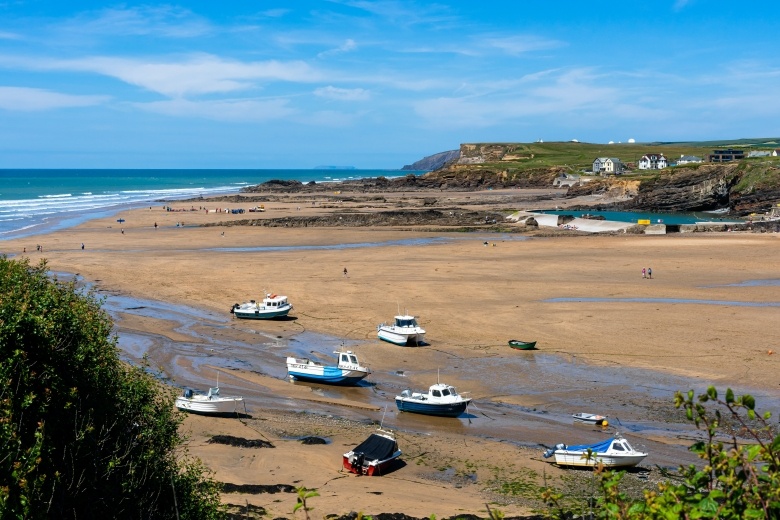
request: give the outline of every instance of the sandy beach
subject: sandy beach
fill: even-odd
[[[250,417],[240,419],[191,416],[185,420],[190,455],[201,458],[219,481],[235,484],[304,486],[317,489],[321,496],[310,499],[314,515],[397,512],[419,517],[485,514],[486,502],[510,515],[527,514],[540,505],[529,497],[545,476],[560,485],[572,471],[554,467],[541,458],[541,443],[596,441],[606,434],[570,423],[569,414],[580,411],[607,413],[637,427],[621,433],[648,446],[647,469],[691,459],[685,448],[694,434],[673,410],[671,389],[705,388],[709,384],[755,394],[760,409],[777,411],[779,401],[780,335],[777,328],[779,235],[775,233],[697,233],[660,236],[562,233],[542,237],[518,224],[502,224],[505,231],[460,233],[429,227],[281,227],[216,225],[249,218],[274,218],[377,211],[393,207],[422,207],[431,194],[386,194],[380,202],[289,196],[270,199],[261,214],[209,213],[202,208],[251,207],[255,203],[205,201],[168,203],[175,211],[166,211],[162,204],[93,220],[74,228],[0,243],[2,253],[46,259],[52,272],[77,274],[103,293],[137,302],[115,308],[120,345],[130,361],[146,355],[179,386],[207,387],[219,371],[221,388],[245,395]],[[284,356],[293,353],[329,354],[343,342],[372,367],[372,386],[336,390],[285,381]],[[472,396],[480,410],[467,419],[442,419],[398,414],[391,397],[404,386],[425,389],[439,376]],[[354,476],[341,470],[341,455],[363,440],[380,423],[397,432],[404,463],[389,475],[371,478]],[[525,203],[517,190],[512,193],[437,194],[439,207],[495,213],[539,207],[541,201]],[[293,320],[236,321],[228,312],[233,303],[262,298],[264,291],[287,295],[294,305]],[[376,324],[391,320],[400,309],[420,317],[429,345],[416,348],[399,347],[377,341]],[[261,505],[272,517],[291,516],[297,495],[290,493],[231,493],[222,497],[226,503]],[[136,312],[153,301],[196,309],[204,315],[185,326],[168,314]],[[214,434],[269,440],[276,448],[241,448],[207,443]],[[539,351],[524,353],[507,348],[508,339],[537,340]],[[531,492],[508,493],[506,483],[532,482]],[[329,439],[325,445],[302,445],[297,439],[311,434]],[[552,194],[545,203],[560,206],[560,198]],[[642,279],[642,268],[652,268],[652,279]]]

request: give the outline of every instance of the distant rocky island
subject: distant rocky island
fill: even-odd
[[[312,168],[315,170],[354,170],[357,169],[353,166],[349,166],[327,165],[319,165]]]

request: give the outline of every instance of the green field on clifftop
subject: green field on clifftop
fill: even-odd
[[[780,138],[758,138],[726,141],[632,143],[599,144],[580,142],[495,143],[470,143],[461,145],[461,156],[480,156],[480,150],[503,150],[503,154],[499,152],[500,158],[469,166],[474,169],[487,168],[491,169],[498,168],[513,170],[565,166],[573,171],[589,169],[596,157],[607,157],[618,158],[626,165],[636,165],[643,155],[650,153],[664,154],[671,163],[683,155],[695,155],[706,161],[708,156],[714,149],[735,148],[747,151],[762,150],[770,151],[779,147]],[[474,147],[474,150],[463,151],[465,147]]]

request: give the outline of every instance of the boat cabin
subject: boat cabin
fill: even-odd
[[[287,296],[279,296],[275,294],[267,294],[263,304],[267,307],[279,307],[287,305]]]
[[[358,365],[358,359],[356,355],[351,351],[344,352],[333,352],[339,356],[339,365]]]
[[[396,316],[395,319],[395,327],[408,327],[413,328],[418,326],[415,318],[410,316]]]
[[[430,396],[436,398],[440,398],[452,396],[457,396],[458,394],[454,387],[443,384],[437,384],[430,387],[429,392]]]

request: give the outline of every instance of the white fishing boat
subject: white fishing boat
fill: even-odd
[[[218,386],[209,389],[207,395],[199,394],[195,394],[190,388],[184,391],[183,395],[177,398],[175,404],[179,410],[208,415],[216,415],[245,413],[246,409],[243,401],[243,397],[239,396],[221,396]]]
[[[408,389],[404,391],[394,398],[399,411],[403,411],[422,414],[447,417],[456,417],[462,414],[466,409],[471,399],[458,394],[454,387],[441,383],[431,385],[427,393],[418,392],[414,392]]]
[[[564,444],[559,444],[544,453],[544,458],[554,457],[555,463],[562,466],[569,466],[592,467],[599,463],[607,467],[632,467],[640,463],[649,454],[634,449],[626,439],[616,433],[614,437],[598,443],[568,446]]]
[[[404,346],[409,345],[419,345],[425,343],[424,338],[426,332],[423,328],[419,326],[415,317],[410,315],[398,315],[394,317],[394,324],[389,324],[383,323],[377,326],[378,335],[379,339],[398,345]]]
[[[344,454],[342,462],[344,469],[358,475],[377,476],[387,473],[391,468],[395,460],[399,458],[402,453],[392,432],[380,428],[355,448]]]
[[[608,426],[607,417],[602,415],[581,412],[572,415],[573,419],[577,422],[590,424],[602,426]]]
[[[272,319],[286,316],[294,308],[288,301],[287,296],[268,293],[260,303],[254,300],[240,304],[235,302],[230,311],[235,317],[245,319]]]
[[[370,373],[369,369],[360,365],[356,354],[351,351],[335,351],[339,363],[335,366],[328,366],[316,361],[306,358],[287,357],[286,361],[289,378],[296,380],[347,386],[355,385]]]

